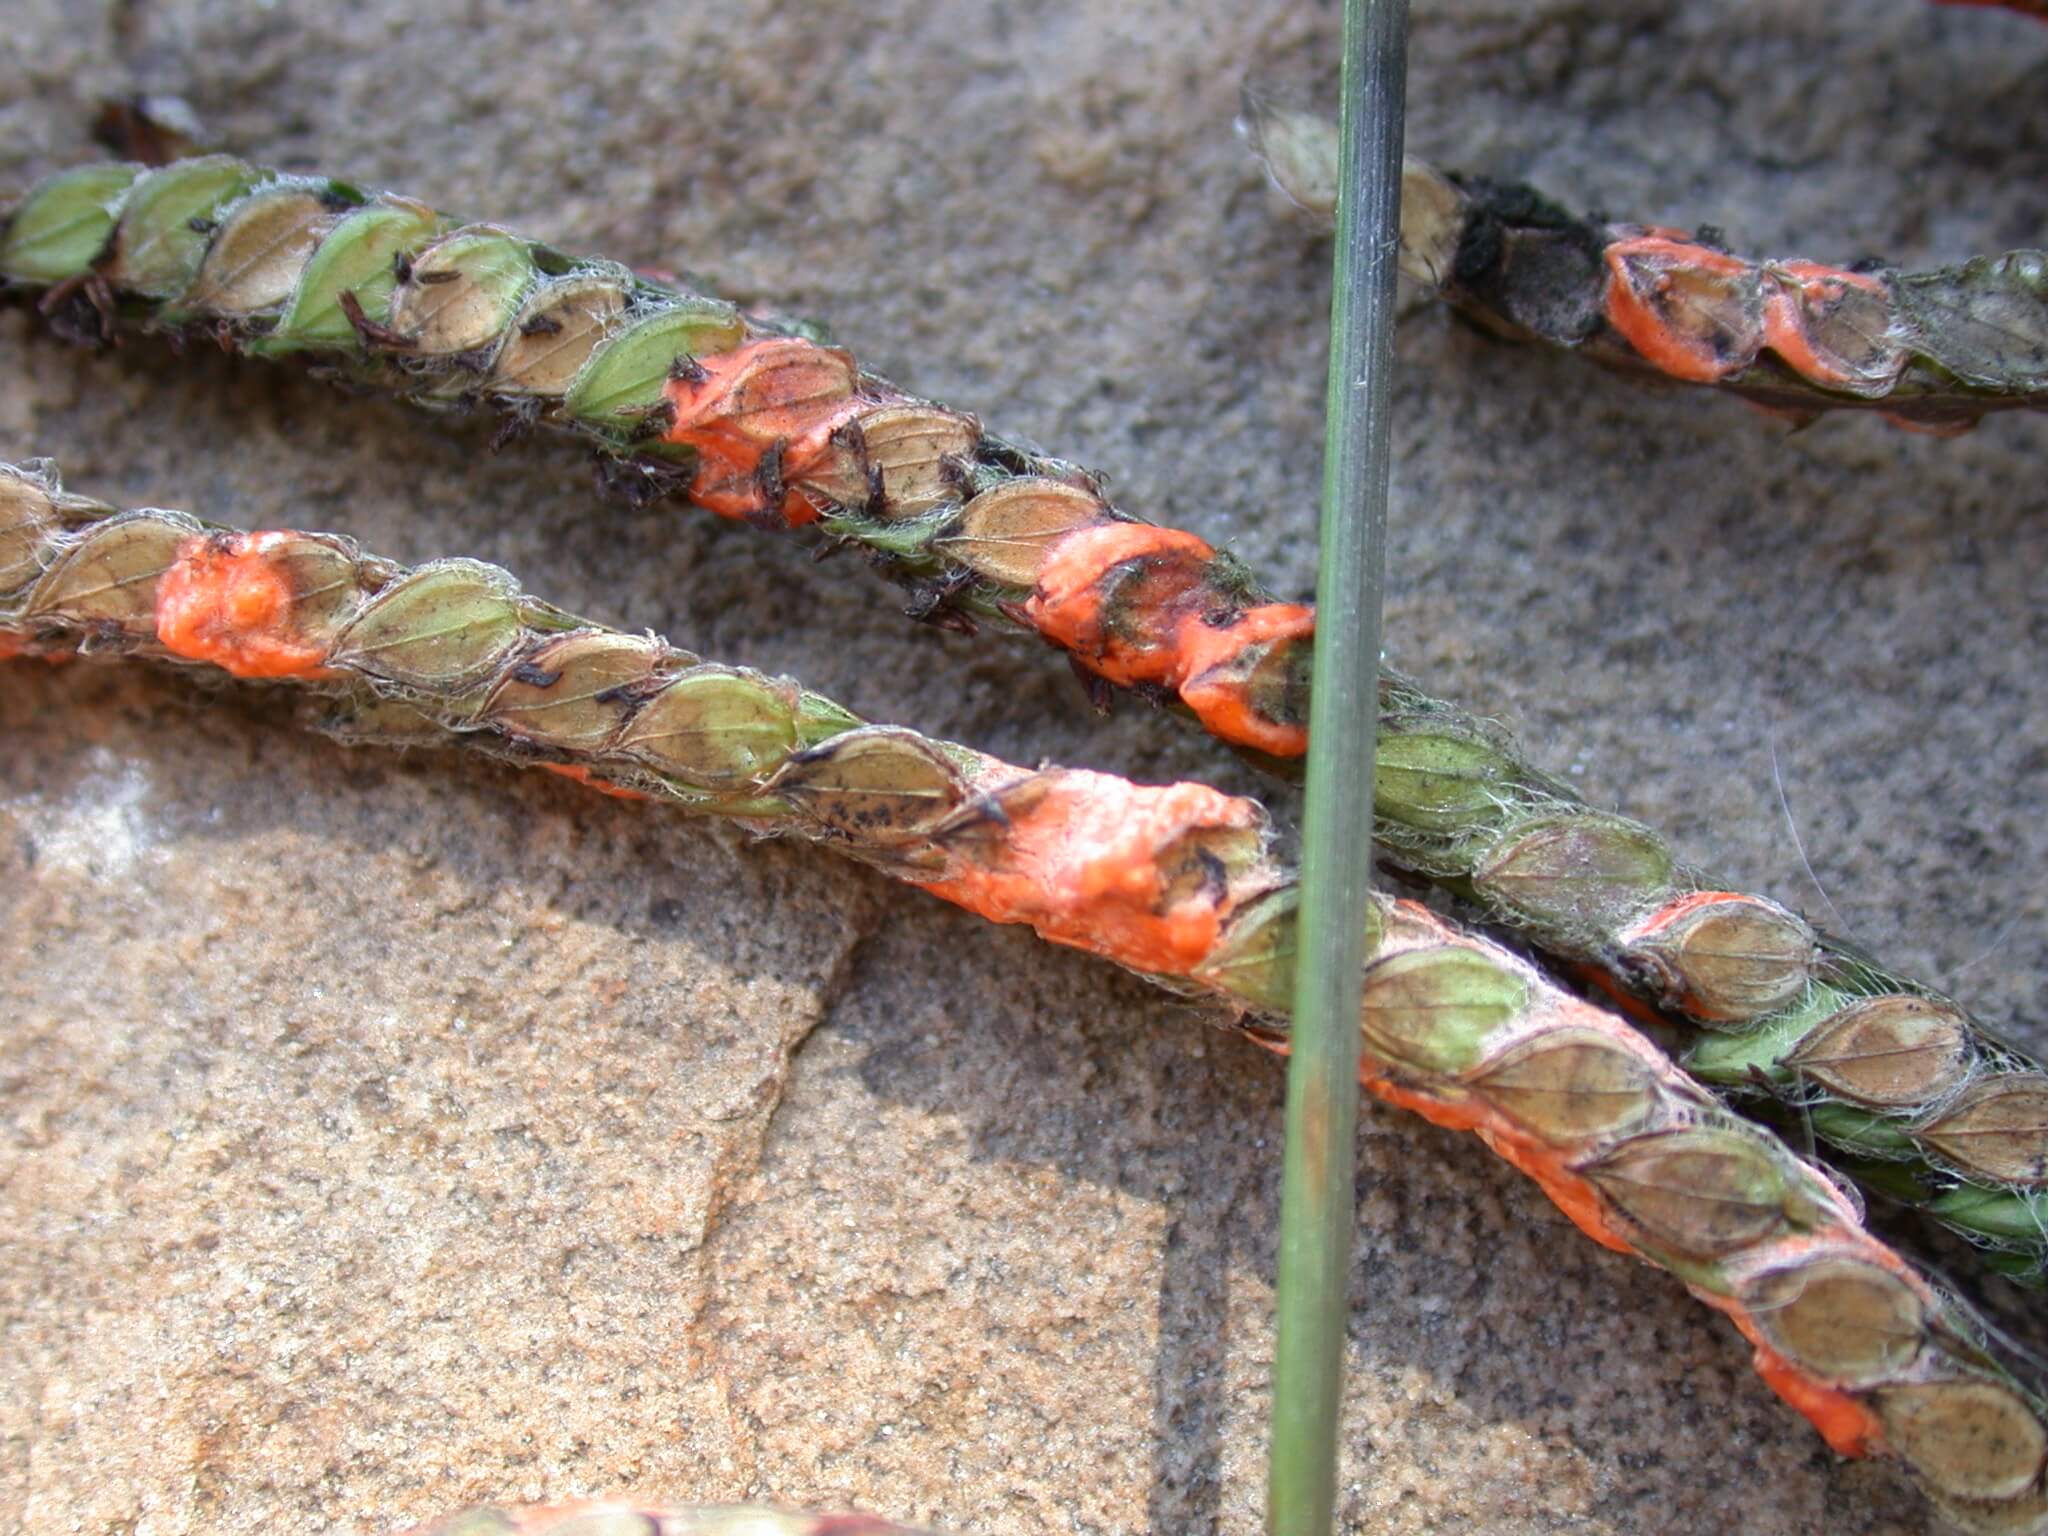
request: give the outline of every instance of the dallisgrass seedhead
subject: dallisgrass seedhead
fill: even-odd
[[[900,727],[870,726],[790,682],[703,661],[654,639],[588,624],[536,600],[494,566],[449,559],[408,570],[363,554],[350,540],[308,532],[231,533],[172,511],[123,512],[61,493],[47,467],[0,468],[0,653],[122,655],[211,667],[304,690],[310,720],[354,739],[465,746],[622,793],[817,841],[997,921],[1020,922],[1187,992],[1205,991],[1232,1006],[1263,1043],[1286,1046],[1297,942],[1294,880],[1273,858],[1258,807],[1193,783],[1148,788],[1081,770],[1019,768]],[[1445,1124],[1480,1131],[1597,1239],[1671,1269],[1762,1346],[1765,1375],[1844,1453],[1898,1455],[1957,1518],[1985,1531],[2021,1528],[2038,1513],[2048,1453],[2043,1411],[1972,1318],[1869,1236],[1836,1185],[1763,1130],[1725,1111],[1622,1020],[1560,990],[1520,958],[1416,905],[1378,898],[1371,909],[1360,1033],[1369,1088]],[[1950,1183],[1940,1200],[2025,1201],[2046,1193],[2026,1152],[2042,1100],[2038,1077],[2021,1075],[1942,1095],[1932,1115],[1944,1165],[1980,1167],[2017,1182],[2011,1192]],[[1882,1099],[1955,1069],[1940,1051],[1942,1011],[1835,998],[1815,1024],[1843,1013],[1805,1060]],[[552,1530],[539,1514],[467,1516],[492,1532]],[[1870,1066],[1881,1037],[1906,1041],[1902,1071],[1872,1076]],[[2018,1212],[1973,1210],[1963,1218],[1995,1231],[2019,1227]],[[1912,1148],[1877,1112],[1821,1102],[1813,1112],[1855,1113]],[[1607,871],[1610,823],[1598,822],[1588,846]]]
[[[1830,409],[1869,408],[1925,429],[1964,430],[1992,411],[2048,408],[2048,252],[2022,250],[1919,273],[1881,265],[1848,269],[1803,259],[1752,260],[1729,253],[1713,234],[1580,219],[1528,187],[1443,174],[1411,159],[1403,176],[1402,270],[1500,334],[1567,347],[1610,365],[1728,390],[1801,420]],[[1334,205],[1336,125],[1327,119],[1247,93],[1245,136],[1284,193],[1320,218]]]
[[[955,627],[1014,623],[1065,650],[1101,693],[1124,686],[1170,702],[1266,768],[1298,762],[1306,747],[1316,611],[1269,598],[1239,561],[1191,534],[1132,520],[1086,471],[994,437],[972,416],[908,396],[838,350],[715,298],[331,179],[287,175],[216,155],[157,168],[93,165],[34,187],[0,233],[0,283],[32,294],[67,333],[94,338],[124,324],[312,361],[328,373],[436,408],[497,410],[511,429],[548,425],[580,435],[636,500],[680,492],[721,515],[781,527],[816,523],[903,581],[916,616]],[[1849,1168],[1887,1164],[1886,1192],[1926,1208],[2020,1271],[2048,1277],[2048,1242],[2028,1191],[2048,1148],[2029,1095],[1976,1087],[2041,1071],[1929,991],[1852,953],[1779,905],[1712,886],[1647,827],[1584,805],[1491,725],[1384,673],[1375,779],[1376,839],[1389,858],[1471,897],[1534,946],[1605,973],[1646,1003],[1704,1026],[1688,1058],[1695,1071],[1766,1116],[1788,1097]],[[1410,173],[1406,205],[1455,232],[1456,258],[1431,258],[1453,295],[1498,323],[1644,363],[1659,355],[1771,401],[1883,404],[1935,425],[2039,399],[2048,375],[2048,263],[2024,253],[1927,275],[1849,272],[1806,262],[1749,263],[1696,238],[1588,223],[1527,190]],[[533,747],[569,746],[621,721],[620,773],[718,799],[788,745],[782,708],[700,681],[672,696],[645,680],[646,699],[506,690]],[[385,687],[422,690],[494,675],[517,628],[537,617],[471,570],[379,599],[342,654]],[[158,519],[60,554],[36,554],[43,530],[19,507],[0,520],[0,572],[17,581],[38,558],[55,562],[27,598],[26,616],[94,613],[114,628],[137,619],[132,573],[159,568],[186,530]],[[237,664],[289,669],[321,636],[280,635]],[[336,710],[336,726],[375,738],[403,728],[382,697],[373,712]],[[816,747],[846,722],[823,729],[797,722],[799,742]]]

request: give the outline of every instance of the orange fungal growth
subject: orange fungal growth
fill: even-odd
[[[1135,970],[1184,976],[1215,948],[1227,918],[1252,891],[1239,889],[1230,871],[1251,861],[1229,855],[1258,848],[1264,819],[1256,804],[1195,783],[1143,787],[1112,776],[1079,770],[1051,770],[1011,780],[993,795],[993,811],[1002,834],[987,845],[962,846],[941,878],[914,883],[994,922],[1028,924],[1045,939],[1107,957]]]
[[[1298,605],[1268,604],[1244,608],[1217,586],[1212,574],[1216,550],[1191,533],[1139,523],[1115,522],[1082,528],[1055,543],[1042,564],[1035,589],[1020,611],[1033,627],[1095,674],[1121,686],[1152,685],[1173,690],[1211,733],[1226,741],[1280,756],[1297,756],[1306,750],[1306,727],[1262,707],[1265,662],[1284,662],[1284,648],[1313,638],[1314,610]]]
[[[1808,1420],[1836,1454],[1849,1459],[1877,1454],[1884,1449],[1883,1426],[1874,1410],[1849,1393],[1814,1379],[1769,1345],[1762,1337],[1754,1323],[1740,1307],[1710,1294],[1701,1297],[1722,1311],[1753,1346],[1753,1366],[1765,1382],[1782,1400]]]
[[[325,675],[322,646],[309,642],[296,628],[295,611],[300,596],[290,571],[278,556],[301,535],[275,531],[240,534],[197,535],[180,546],[176,559],[158,579],[155,615],[158,642],[173,654],[191,660],[209,662],[240,678],[317,678]]]
[[[1191,607],[1214,606],[1217,599],[1205,577],[1216,551],[1192,533],[1133,522],[1113,522],[1079,529],[1053,546],[1042,565],[1036,587],[1023,609],[1033,627],[1107,680],[1125,687],[1143,683],[1176,686],[1181,674],[1177,644],[1179,624]],[[1128,600],[1133,587],[1142,590],[1143,602]]]
[[[1361,1068],[1361,1085],[1381,1101],[1410,1111],[1443,1128],[1476,1133],[1496,1153],[1538,1184],[1550,1201],[1588,1237],[1613,1251],[1634,1255],[1633,1245],[1607,1225],[1601,1214],[1599,1196],[1588,1181],[1571,1172],[1560,1152],[1531,1137],[1477,1099],[1448,1099],[1440,1093],[1407,1086],[1387,1075],[1385,1069],[1369,1062]]]
[[[848,353],[793,337],[770,337],[692,362],[686,372],[670,380],[664,393],[675,414],[662,439],[695,449],[698,469],[689,491],[691,499],[723,517],[740,518],[772,513],[790,527],[814,522],[819,509],[794,486],[829,460],[834,432],[856,415],[858,374]]]
[[[1286,677],[1268,681],[1266,673],[1286,670],[1286,652],[1295,645],[1307,645],[1314,638],[1315,610],[1304,604],[1266,604],[1242,611],[1226,626],[1190,625],[1184,632],[1187,679],[1179,694],[1207,730],[1219,738],[1279,757],[1299,757],[1307,751],[1306,701],[1288,700]],[[1269,701],[1289,704],[1285,719],[1268,706]]]
[[[1873,395],[1886,392],[1905,365],[1906,353],[1884,336],[1889,293],[1881,278],[1801,260],[1770,264],[1763,308],[1764,344],[1797,373],[1819,385]],[[1841,340],[1853,340],[1863,355],[1852,356],[1830,343],[1829,334]]]
[[[537,765],[547,771],[583,785],[609,797],[630,801],[648,801],[651,797],[643,792],[597,778],[589,766],[578,764],[544,762]]]
[[[1751,365],[1763,343],[1759,270],[1749,262],[1662,230],[1609,243],[1603,255],[1608,269],[1604,307],[1607,320],[1647,362],[1673,378],[1711,384]]]

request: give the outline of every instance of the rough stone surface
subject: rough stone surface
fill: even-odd
[[[972,921],[807,850],[761,845],[473,762],[346,753],[282,729],[278,710],[150,677],[15,665],[0,680],[0,1527],[36,1533],[380,1532],[472,1499],[598,1492],[842,1503],[985,1534],[1257,1531],[1282,1079],[1264,1056],[1109,968]],[[1229,131],[1246,70],[1332,96],[1336,9],[1281,0],[906,0],[266,8],[210,0],[14,1],[0,43],[0,185],[84,158],[90,102],[136,88],[180,94],[252,157],[331,170],[825,317],[869,365],[1109,472],[1126,504],[1230,542],[1289,594],[1310,585],[1328,247],[1284,216]],[[1840,419],[1793,436],[1731,402],[1645,389],[1562,358],[1500,348],[1420,304],[1402,329],[1388,639],[1408,671],[1511,722],[1592,797],[1664,825],[1696,861],[1793,901],[2047,1046],[2045,422],[2004,419],[1956,442]],[[1136,707],[1094,719],[1058,664],[1028,648],[916,631],[864,572],[683,511],[601,508],[574,450],[537,440],[488,456],[484,428],[337,396],[293,372],[139,345],[101,356],[72,351],[0,315],[0,453],[60,455],[79,489],[255,525],[337,528],[394,557],[484,556],[567,606],[808,680],[860,709],[1020,756],[1247,783],[1207,746]],[[1593,1249],[1478,1145],[1375,1108],[1362,1121],[1342,1523],[1354,1532],[1909,1532],[1930,1518],[1895,1471],[1839,1462],[1751,1377],[1740,1341],[1662,1276]],[[1637,218],[1718,224],[1747,249],[1936,261],[2045,239],[2048,31],[2019,17],[1878,0],[1796,8],[1741,0],[1442,0],[1415,18],[1410,147]]]

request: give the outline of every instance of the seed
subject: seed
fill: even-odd
[[[694,669],[666,685],[637,712],[617,743],[617,751],[628,753],[661,772],[695,783],[709,785],[750,784],[779,765],[798,745],[794,702],[788,685],[776,685],[759,676],[718,667]]]
[[[2048,1494],[2037,1485],[2014,1497],[1995,1500],[1973,1500],[1942,1497],[1936,1500],[1937,1507],[1956,1528],[1976,1536],[2037,1536],[2048,1527]]]
[[[307,262],[285,314],[271,335],[253,340],[249,350],[264,355],[280,355],[303,349],[359,350],[362,341],[342,300],[350,294],[364,316],[379,323],[387,317],[395,279],[395,256],[428,237],[437,222],[434,212],[422,204],[396,200],[368,205],[341,218]]]
[[[0,277],[36,284],[56,283],[86,273],[108,242],[127,191],[144,170],[133,164],[98,164],[59,173],[33,187],[0,234]]]
[[[235,205],[215,236],[189,293],[179,304],[179,310],[226,317],[253,316],[282,306],[292,295],[313,254],[338,218],[315,190],[296,181],[257,193]]]
[[[1809,983],[1816,954],[1815,934],[1801,918],[1776,904],[1756,897],[1713,892],[1682,898],[1620,937],[1619,946],[1629,958],[1645,961],[1656,976],[1664,1003],[1704,1022],[1746,1022],[1775,1012],[1802,996]]]
[[[2022,1073],[1988,1079],[1969,1089],[1943,1114],[1920,1128],[1920,1137],[1965,1171],[2015,1184],[2037,1186],[2048,1182],[2048,1073]]]
[[[1858,1103],[1879,1108],[1909,1108],[1931,1102],[1961,1084],[1969,1069],[1972,1053],[1967,1019],[1950,1004],[1907,995],[1892,995],[1860,1001],[1836,1013],[1784,1058],[1786,1063],[1833,1092]]]
[[[38,476],[9,469],[0,472],[0,596],[12,592],[25,585],[41,572],[45,540],[58,524],[57,511],[47,485]]]
[[[1872,399],[1890,392],[1908,359],[1891,326],[1892,297],[1883,279],[1802,261],[1766,265],[1765,342],[1788,365],[1815,383]]]
[[[1589,948],[1628,919],[1665,896],[1675,875],[1671,855],[1654,833],[1634,823],[1589,813],[1554,818],[1517,829],[1473,872],[1473,885],[1480,895],[1526,921],[1554,930],[1576,948]]]
[[[357,564],[353,546],[334,537],[287,531],[253,533],[220,533],[187,541],[156,587],[155,626],[157,641],[172,655],[221,667],[234,676],[248,678],[305,677],[321,673],[332,639],[357,609]]]
[[[937,548],[978,575],[1003,586],[1028,590],[1036,584],[1041,567],[1052,546],[1075,530],[1108,521],[1108,509],[1100,497],[1078,487],[1042,477],[1024,477],[1000,484],[974,497],[962,511],[956,530],[935,542]]]
[[[1485,1040],[1517,1017],[1527,1000],[1527,981],[1486,954],[1456,945],[1406,951],[1368,966],[1363,987],[1362,1029],[1369,1047],[1388,1059],[1426,1072],[1455,1073],[1466,1071],[1483,1058]]]
[[[1299,887],[1291,884],[1259,898],[1233,917],[1222,941],[1193,972],[1194,980],[1228,993],[1257,1010],[1283,1015],[1291,1009],[1297,953]]]
[[[738,343],[744,330],[733,306],[716,301],[692,298],[642,318],[597,350],[571,384],[563,402],[569,416],[595,427],[631,431],[649,411],[663,404],[673,368],[682,360],[724,352]]]
[[[500,678],[484,705],[481,718],[522,739],[585,751],[601,751],[632,711],[635,701],[625,690],[649,678],[667,648],[651,638],[598,631],[568,634],[545,644]]]
[[[1495,1106],[1547,1140],[1560,1145],[1582,1144],[1595,1138],[1626,1133],[1641,1127],[1658,1108],[1657,1076],[1643,1060],[1599,1031],[1580,1026],[1551,1031],[1506,1053],[1473,1077],[1470,1084]]]
[[[1603,253],[1608,273],[1605,301],[1607,319],[1647,361],[1670,376],[1695,382],[1713,382],[1743,370],[1754,361],[1763,341],[1761,272],[1756,266],[1697,243],[1658,234],[1612,242]]]
[[[627,304],[626,275],[619,274],[573,275],[543,285],[531,294],[511,325],[491,371],[490,387],[500,393],[562,397]]]
[[[907,520],[959,498],[948,462],[970,463],[980,440],[980,426],[974,417],[929,405],[911,404],[885,407],[859,418],[866,463],[880,472],[882,481],[881,515],[888,520]]]
[[[829,434],[846,421],[858,382],[858,372],[848,353],[793,337],[767,337],[704,360],[696,376],[684,375],[671,378],[664,393],[677,412],[668,441],[717,448],[752,462],[774,446],[802,456],[806,462],[787,471],[795,478],[827,447]]]
[[[2015,253],[1996,258],[1975,258],[1959,266],[1928,273],[1902,275],[1896,281],[1900,315],[1910,345],[1968,384],[1989,390],[2011,390],[2016,380],[2048,381],[2048,284],[2043,283],[2037,257],[2029,260],[2030,253]]]
[[[1498,813],[1500,787],[1513,773],[1510,761],[1481,738],[1419,718],[1382,720],[1375,758],[1375,809],[1384,820],[1428,831],[1456,831]]]
[[[339,636],[331,664],[405,686],[454,695],[483,680],[507,658],[523,634],[510,577],[497,567],[469,560],[445,560],[422,566],[379,594]]]
[[[197,523],[176,513],[145,512],[123,515],[101,524],[60,557],[32,588],[24,608],[24,617],[54,619],[77,625],[110,626],[133,639],[154,639],[157,578],[176,560],[180,546],[198,532]]]
[[[473,226],[447,235],[413,260],[409,280],[398,289],[391,303],[391,328],[412,342],[411,356],[440,357],[479,351],[500,340],[538,276],[526,242],[488,226]]]
[[[1721,1256],[1751,1245],[1776,1232],[1784,1222],[1787,1191],[1780,1165],[1753,1140],[1711,1127],[1704,1126],[1657,1133],[1633,1139],[1580,1171],[1654,1241],[1695,1259]]]
[[[913,732],[893,727],[869,727],[840,737],[794,757],[765,787],[765,793],[787,797],[823,833],[874,849],[896,849],[924,841],[958,809],[966,795],[960,771],[932,745]]]
[[[1938,1492],[1963,1498],[1994,1499],[2017,1497],[2033,1483],[2048,1452],[2048,1433],[2026,1403],[2009,1388],[1984,1380],[1953,1380],[1893,1388],[1877,1393],[1877,1409],[1892,1447]]]
[[[1826,1257],[1762,1273],[1748,1282],[1742,1299],[1771,1346],[1799,1366],[1841,1387],[1860,1387],[1893,1378],[1910,1366],[1922,1347],[1926,1323],[1924,1304],[1911,1286],[1890,1271],[1858,1258]]]
[[[185,291],[199,269],[215,225],[223,212],[257,185],[263,173],[230,156],[208,156],[174,163],[148,173],[135,183],[123,205],[105,261],[106,278],[117,290],[165,300]]]

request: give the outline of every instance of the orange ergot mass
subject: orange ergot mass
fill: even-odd
[[[645,801],[652,798],[644,793],[626,786],[612,783],[600,778],[587,765],[547,762],[537,764],[545,770],[583,785],[609,797],[630,801]]]
[[[1254,843],[1262,836],[1264,816],[1255,804],[1191,782],[1152,787],[1082,770],[1052,770],[1014,780],[994,792],[994,804],[1005,825],[1001,837],[956,855],[943,878],[915,882],[937,895],[995,922],[1027,924],[1051,942],[1084,949],[1141,971],[1184,975],[1215,948],[1227,918],[1252,891],[1233,879],[1226,861],[1206,855],[1203,839],[1219,837]]]
[[[698,468],[690,486],[690,498],[721,516],[739,518],[773,512],[789,527],[815,522],[820,511],[796,486],[828,459],[834,433],[856,415],[857,372],[848,353],[793,337],[768,337],[723,353],[698,359],[667,384],[665,395],[675,414],[663,440],[695,449]]]
[[[1802,376],[1822,386],[1872,394],[1886,390],[1906,365],[1904,349],[1886,342],[1882,309],[1886,294],[1885,283],[1875,276],[1801,260],[1771,264],[1764,304],[1764,345]],[[1861,302],[1872,312],[1849,329],[1864,355],[1852,358],[1818,334],[1853,304]]]
[[[299,595],[290,572],[275,556],[298,535],[282,532],[198,535],[180,547],[176,561],[158,579],[156,605],[157,639],[172,655],[215,664],[238,678],[308,678],[322,675],[323,648],[300,635],[293,620]]]
[[[1763,338],[1759,309],[1758,272],[1749,262],[1660,229],[1609,244],[1603,253],[1608,272],[1605,300],[1606,318],[1648,362],[1672,377],[1710,384],[1753,363]]]
[[[1276,717],[1254,686],[1256,666],[1276,645],[1312,638],[1314,610],[1297,604],[1244,606],[1217,583],[1215,548],[1191,533],[1139,523],[1117,522],[1081,528],[1055,543],[1044,561],[1033,594],[1018,611],[1046,639],[1068,651],[1090,671],[1120,686],[1147,685],[1170,689],[1221,739],[1279,756],[1297,756],[1306,751],[1306,728],[1297,709]]]

